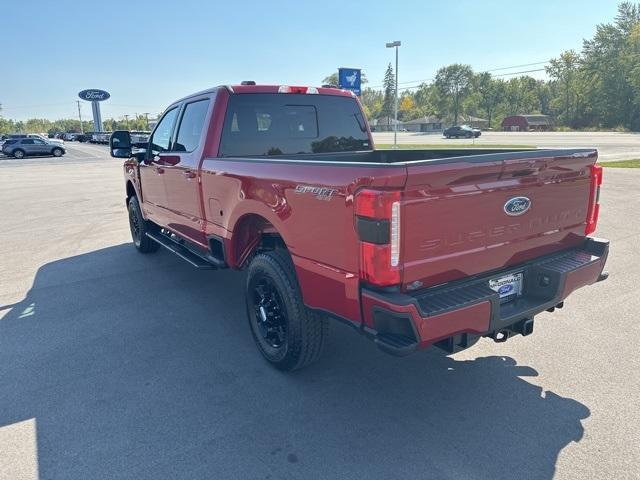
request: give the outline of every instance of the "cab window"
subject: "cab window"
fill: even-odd
[[[156,154],[170,150],[173,131],[178,112],[178,108],[176,107],[167,112],[157,126],[152,136],[150,143],[152,154]]]
[[[205,120],[209,105],[209,99],[206,99],[186,104],[180,122],[176,140],[172,150],[178,152],[193,152],[199,145]]]

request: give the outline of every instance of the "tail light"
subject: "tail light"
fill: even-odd
[[[588,211],[587,213],[585,233],[587,235],[594,233],[596,229],[599,215],[599,211],[600,205],[599,206],[600,187],[602,183],[602,179],[603,171],[602,166],[596,164],[591,166],[591,185]]]
[[[400,223],[401,219],[400,192],[394,191],[361,190],[356,196],[355,201],[356,227],[360,241],[360,278],[369,283],[380,286],[396,285],[400,283],[401,268],[400,263]]]

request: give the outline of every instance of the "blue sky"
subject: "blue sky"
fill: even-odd
[[[617,0],[455,1],[406,0],[399,2],[316,1],[312,2],[279,0],[230,2],[176,0],[83,2],[10,0],[1,9],[0,37],[5,67],[0,75],[0,100],[3,117],[21,119],[40,117],[51,119],[77,117],[77,92],[90,87],[109,91],[112,98],[102,104],[103,118],[146,112],[155,114],[176,98],[214,85],[236,83],[249,78],[259,83],[317,85],[340,66],[362,67],[372,85],[379,85],[394,52],[385,48],[385,42],[401,39],[399,83],[431,78],[439,67],[456,62],[469,64],[478,71],[545,61],[567,49],[580,49],[584,38],[593,36],[597,24],[611,21],[616,14]],[[538,68],[533,66],[493,72],[501,73]],[[83,115],[90,117],[90,105],[83,103]]]

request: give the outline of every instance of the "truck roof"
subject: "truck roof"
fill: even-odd
[[[213,92],[220,88],[224,88],[228,90],[230,94],[274,93],[280,93],[284,94],[299,93],[315,94],[339,96],[350,97],[355,97],[351,91],[333,87],[294,86],[292,85],[246,85],[238,84],[236,85],[222,85],[197,92],[191,94],[172,102],[170,106],[194,97]]]

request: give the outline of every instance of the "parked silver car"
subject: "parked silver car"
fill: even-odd
[[[10,139],[4,142],[2,146],[2,153],[20,159],[28,155],[39,155],[43,156],[52,155],[56,157],[60,157],[66,153],[65,149],[61,144],[49,142],[38,138],[19,138],[17,139]]]
[[[27,134],[27,138],[37,138],[46,142],[55,143],[60,145],[64,145],[64,140],[60,139],[48,138],[42,135],[38,134]]]

